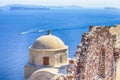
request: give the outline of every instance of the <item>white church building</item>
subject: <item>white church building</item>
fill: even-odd
[[[29,47],[29,61],[24,67],[24,73],[25,79],[30,80],[50,80],[53,76],[54,78],[55,74],[60,73],[61,70],[67,67],[64,67],[64,65],[68,64],[68,46],[65,45],[63,41],[59,38],[49,33],[51,32],[49,30],[47,35],[44,35],[35,40],[35,41],[32,46]]]

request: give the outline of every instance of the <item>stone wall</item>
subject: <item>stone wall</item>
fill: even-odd
[[[118,55],[117,56],[117,52],[115,52],[114,44],[116,40],[115,37],[110,34],[109,29],[111,27],[107,27],[108,26],[104,27],[91,27],[88,33],[83,34],[82,37],[81,44],[79,47],[78,45],[78,49],[75,56],[75,59],[77,59],[77,63],[76,78],[78,80],[115,80],[116,70],[116,62],[115,62]]]

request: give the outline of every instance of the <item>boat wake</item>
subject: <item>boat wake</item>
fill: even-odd
[[[68,25],[66,26],[65,24],[65,28],[63,27],[58,28],[50,29],[52,31],[57,31],[70,30],[79,30],[77,29],[81,30],[79,29],[83,30],[81,29],[87,29],[83,27],[80,27],[76,26],[78,27],[73,27]],[[49,29],[45,30],[43,30],[36,28],[38,29],[33,29],[23,32],[18,33],[21,35],[23,34],[36,33],[44,32],[49,30]]]
[[[31,30],[23,32],[18,33],[20,34],[20,35],[32,33],[43,32],[46,30],[36,29],[31,29]]]

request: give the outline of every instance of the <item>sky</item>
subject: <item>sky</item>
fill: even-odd
[[[32,5],[36,5],[51,6],[72,6],[70,5],[85,7],[90,8],[94,8],[109,7],[113,7],[120,8],[120,0],[0,0],[0,6],[14,4],[19,4]]]

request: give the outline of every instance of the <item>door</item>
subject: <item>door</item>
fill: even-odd
[[[43,57],[43,65],[49,65],[49,57]]]

